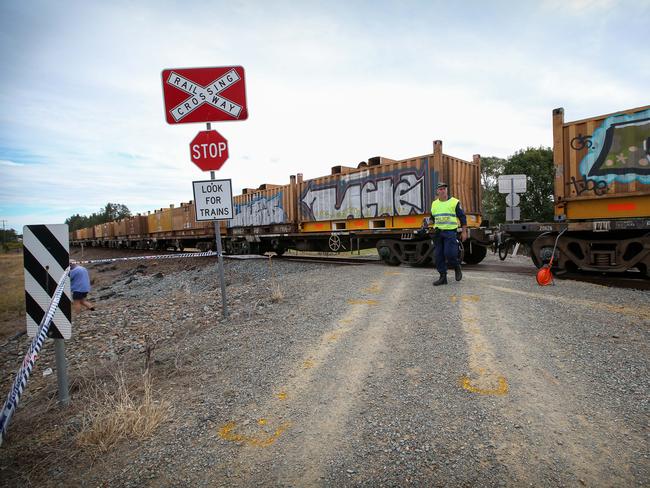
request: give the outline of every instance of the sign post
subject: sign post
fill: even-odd
[[[231,180],[216,180],[215,175],[215,171],[210,171],[211,179],[206,181],[193,181],[193,190],[196,214],[195,221],[214,221],[215,236],[218,261],[218,270],[221,288],[223,316],[225,319],[228,315],[226,297],[226,289],[224,272],[223,255],[220,228],[220,221],[232,219],[233,215],[232,190]],[[207,123],[208,132],[210,130],[210,123]],[[219,165],[219,167],[225,162],[225,158]]]
[[[219,221],[233,219],[232,189],[230,180],[215,180],[215,171],[220,169],[228,158],[228,144],[225,138],[216,131],[211,131],[211,122],[244,120],[248,118],[245,89],[244,70],[242,66],[228,66],[224,67],[186,68],[166,69],[162,71],[163,94],[166,120],[170,124],[207,122],[207,131],[200,132],[190,143],[190,158],[202,171],[211,171],[211,180],[193,182],[196,220],[210,220],[214,221],[218,266],[221,285],[224,318],[227,317],[226,293],[220,227]]]
[[[60,279],[69,265],[69,243],[68,224],[55,224],[53,225],[27,225],[23,227],[24,265],[27,333],[30,338],[38,334],[40,324],[47,311]],[[69,393],[64,339],[69,339],[71,335],[71,294],[69,280],[67,280],[47,336],[54,339],[58,387],[58,399],[60,404],[65,406],[69,404]]]

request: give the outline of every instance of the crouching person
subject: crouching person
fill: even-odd
[[[84,267],[71,262],[69,275],[73,301],[73,307],[76,313],[80,312],[82,306],[90,310],[94,310],[94,305],[85,298],[91,290],[90,280],[88,272]]]

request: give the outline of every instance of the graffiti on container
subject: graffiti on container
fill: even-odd
[[[571,147],[575,150],[580,150],[585,148],[589,148],[592,146],[591,135],[584,136],[581,134],[577,134],[579,135],[572,139],[570,143]]]
[[[620,114],[607,117],[600,126],[593,133],[591,139],[592,143],[580,164],[580,173],[591,179],[595,177],[606,181],[609,186],[615,181],[623,183],[637,181],[645,185],[650,184],[650,108],[631,114]]]
[[[256,198],[249,202],[234,205],[234,218],[229,223],[229,227],[266,225],[285,222],[285,213],[282,204],[282,191],[269,198],[261,196]]]
[[[310,182],[300,199],[303,209],[311,220],[331,220],[353,218],[370,218],[383,216],[421,214],[425,211],[425,200],[424,177],[411,170],[395,174],[382,174],[370,177],[357,175],[321,186]]]
[[[591,179],[586,176],[583,176],[583,179],[577,181],[575,177],[571,177],[571,183],[568,184],[573,186],[577,196],[581,195],[585,192],[593,192],[595,195],[600,196],[604,195],[608,192],[609,188],[607,181],[603,180],[599,180]]]

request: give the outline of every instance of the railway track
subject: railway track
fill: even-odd
[[[598,273],[566,273],[553,276],[558,280],[569,280],[593,283],[597,285],[627,289],[650,290],[650,279],[645,278],[639,273],[629,272],[605,275]],[[356,266],[370,264],[387,266],[379,258],[374,256],[358,257],[346,256],[285,255],[272,258],[283,261],[304,262],[323,264],[350,265]],[[485,272],[522,274],[534,277],[537,270],[534,266],[517,264],[484,262],[476,265],[463,265],[463,269]],[[162,254],[181,254],[195,251],[191,250],[177,251],[165,250],[167,251],[137,251],[140,253],[153,255]],[[115,255],[133,255],[133,251],[112,249],[110,250],[111,257],[118,257]],[[263,256],[232,256],[232,258],[239,259],[266,258]]]

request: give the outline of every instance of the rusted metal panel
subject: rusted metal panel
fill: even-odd
[[[639,198],[650,193],[650,105],[615,113],[572,122],[564,122],[564,112],[562,108],[553,110],[555,183],[555,213],[558,218],[590,219],[650,216],[647,198]],[[621,198],[632,199],[624,205],[608,205],[597,201]]]
[[[127,220],[127,236],[133,238],[145,235],[148,233],[148,221],[147,216],[139,215],[131,217]]]
[[[104,237],[103,232],[103,224],[99,224],[94,226],[94,232],[95,238],[100,239],[101,239]]]
[[[172,207],[159,209],[148,215],[148,223],[149,233],[153,234],[157,233],[168,232],[172,232]]]
[[[363,225],[356,221],[354,228],[374,228],[370,220],[383,217],[395,217],[390,224],[393,228],[402,227],[420,227],[423,218],[413,219],[396,218],[407,216],[424,216],[430,213],[431,201],[436,198],[435,188],[439,181],[445,181],[450,186],[450,195],[459,198],[467,214],[480,215],[480,156],[476,156],[470,162],[442,154],[442,142],[435,140],[433,153],[401,160],[396,160],[380,157],[370,158],[365,166],[360,163],[359,168],[335,167],[332,175],[304,181],[299,177],[299,219],[305,232],[323,230],[307,223],[321,221],[332,221],[332,230],[344,230],[352,227],[336,222],[363,219],[369,220]]]
[[[116,222],[108,222],[100,225],[102,225],[102,234],[105,239],[109,239],[115,237]]]
[[[214,225],[212,221],[196,221],[196,216],[195,205],[193,201],[186,203],[181,203],[180,207],[172,208],[172,228],[175,233],[181,236],[193,236],[209,234]],[[214,231],[212,231],[212,235],[214,235]]]
[[[114,226],[115,234],[116,237],[126,237],[127,235],[127,224],[128,218],[125,218],[118,221],[114,222]]]
[[[233,197],[234,211],[234,218],[228,221],[228,227],[244,227],[267,226],[275,224],[295,224],[295,193],[294,188],[296,183],[285,185],[263,185],[266,189],[248,190],[244,194]]]

